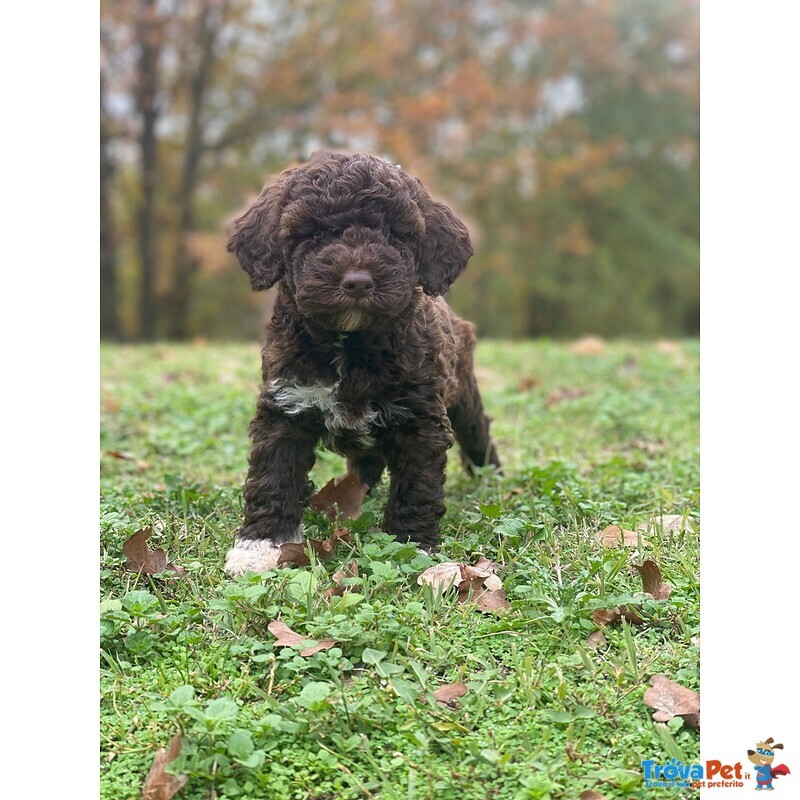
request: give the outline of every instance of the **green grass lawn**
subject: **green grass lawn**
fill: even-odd
[[[471,480],[451,451],[441,552],[429,558],[377,531],[388,486],[381,485],[352,529],[352,544],[339,544],[332,561],[230,581],[222,571],[223,558],[241,518],[248,437],[260,376],[259,345],[111,346],[102,347],[101,592],[101,786],[104,799],[137,798],[156,751],[182,731],[182,752],[174,768],[190,778],[179,798],[454,799],[575,798],[590,788],[607,798],[691,797],[691,790],[643,788],[641,760],[698,759],[699,735],[679,718],[657,725],[642,697],[652,675],[661,674],[693,690],[699,689],[699,344],[608,343],[603,354],[575,355],[567,344],[482,342],[478,352],[478,374],[506,473],[485,474]],[[417,585],[418,573],[440,560],[474,564],[482,554],[495,562],[512,609],[491,615]],[[152,526],[151,547],[160,547],[186,574],[143,576],[123,570],[123,542],[137,530]],[[685,516],[687,524],[674,530],[652,529],[637,548],[602,548],[596,535],[610,523],[631,530],[663,514]],[[308,639],[335,638],[336,646],[303,658],[300,647],[276,647],[267,625],[277,618]],[[606,625],[600,644],[586,639],[596,630],[592,612],[636,602],[644,623]],[[667,601],[645,599],[635,562],[653,559],[674,589]],[[359,575],[341,598],[325,599],[333,574],[356,558]],[[312,476],[318,487],[344,470],[341,458],[321,450]],[[437,703],[431,692],[458,681],[468,688],[452,709]],[[307,535],[324,539],[333,529],[325,517],[308,511]]]

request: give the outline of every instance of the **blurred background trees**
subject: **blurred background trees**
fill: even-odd
[[[101,335],[121,339],[256,336],[264,304],[226,251],[225,224],[258,193],[268,176],[322,148],[370,151],[400,164],[456,209],[472,230],[477,252],[448,298],[456,309],[476,321],[483,336],[695,335],[699,328],[699,28],[697,0],[345,0],[101,0]]]

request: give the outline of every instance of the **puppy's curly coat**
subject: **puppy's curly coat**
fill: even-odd
[[[235,224],[229,247],[250,276],[254,290],[278,285],[278,293],[263,352],[263,385],[250,431],[253,442],[245,490],[245,520],[225,561],[230,574],[274,569],[283,542],[300,541],[302,512],[314,489],[308,478],[319,440],[346,457],[349,470],[372,488],[388,466],[391,479],[383,529],[427,548],[437,545],[443,506],[446,453],[456,437],[467,463],[499,465],[473,371],[474,325],[456,317],[441,297],[473,254],[467,229],[446,205],[432,200],[422,183],[388,162],[367,154],[350,155],[326,153],[280,175]]]

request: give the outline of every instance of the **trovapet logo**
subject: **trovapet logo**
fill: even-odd
[[[654,760],[642,761],[644,787],[649,788],[690,788],[727,786],[734,787],[742,787],[748,774],[744,772],[741,763],[730,765],[717,760],[707,760],[704,764],[698,763],[685,764],[681,761],[673,758],[661,765]]]
[[[777,778],[791,774],[789,769],[785,764],[773,765],[776,750],[783,750],[785,746],[781,743],[775,744],[771,737],[763,742],[757,742],[755,750],[747,750],[747,758],[754,765],[752,770],[743,766],[741,762],[730,764],[714,759],[709,759],[704,762],[686,763],[674,757],[662,764],[652,759],[642,761],[644,788],[742,788],[748,782],[755,781],[755,789],[762,791],[774,790],[773,781]]]
[[[756,790],[774,790],[772,783],[775,778],[791,774],[789,768],[784,764],[773,766],[776,750],[783,750],[785,746],[781,743],[774,744],[774,739],[771,737],[762,742],[757,742],[755,750],[747,750],[747,757],[753,765],[756,776]]]

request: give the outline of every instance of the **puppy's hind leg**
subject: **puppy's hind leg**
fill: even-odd
[[[469,473],[473,474],[472,465],[480,467],[490,465],[500,468],[501,464],[494,444],[490,435],[490,419],[484,412],[482,400],[474,374],[470,371],[461,385],[458,398],[448,409],[448,413],[456,441],[461,449],[465,466]]]

